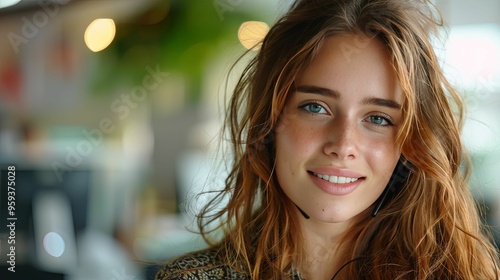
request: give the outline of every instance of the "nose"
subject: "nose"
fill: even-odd
[[[356,125],[351,121],[346,118],[337,118],[329,127],[326,133],[324,148],[324,153],[335,158],[340,160],[353,159],[357,157],[357,153],[358,137],[356,131]]]

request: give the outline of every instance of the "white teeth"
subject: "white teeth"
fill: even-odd
[[[315,176],[324,180],[334,183],[342,184],[354,182],[358,180],[360,178],[356,178],[337,176],[331,176],[322,174],[314,173]]]
[[[331,176],[330,180],[329,181],[333,183],[338,183],[338,177],[336,176]]]

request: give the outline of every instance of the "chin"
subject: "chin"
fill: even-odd
[[[365,217],[369,216],[370,212],[369,209],[364,210],[364,211],[353,213],[348,213],[340,211],[334,209],[328,212],[314,213],[318,215],[315,215],[311,217],[314,219],[322,222],[329,223],[340,223],[351,222],[355,220],[363,219]]]
[[[311,217],[314,219],[322,222],[329,223],[342,223],[350,220],[354,217],[351,215],[343,215],[338,213],[334,214],[330,214],[322,213]]]

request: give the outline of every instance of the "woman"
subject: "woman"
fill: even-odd
[[[260,51],[245,70],[231,98],[226,126],[232,138],[234,165],[223,190],[214,201],[206,206],[199,219],[201,232],[209,242],[211,233],[224,231],[223,238],[211,242],[211,248],[170,261],[157,275],[157,279],[435,279],[499,279],[497,253],[483,227],[461,168],[464,154],[460,136],[462,105],[459,96],[444,77],[430,42],[432,33],[439,25],[428,1],[390,0],[299,0],[271,29],[263,41]],[[211,209],[226,196],[230,200],[224,209]]]

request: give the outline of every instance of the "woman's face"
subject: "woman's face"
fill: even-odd
[[[315,220],[332,223],[349,221],[370,207],[381,194],[387,184],[400,156],[395,140],[402,119],[401,107],[403,95],[386,49],[378,39],[370,39],[361,35],[337,35],[326,40],[315,59],[304,70],[295,82],[296,91],[291,93],[283,110],[276,131],[276,167],[277,177],[282,189],[289,199]]]

